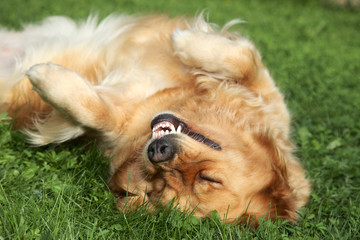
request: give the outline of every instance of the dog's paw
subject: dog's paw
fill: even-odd
[[[175,55],[186,65],[191,67],[200,68],[206,71],[211,72],[218,72],[221,67],[221,61],[224,57],[224,48],[226,49],[228,45],[232,45],[232,41],[218,34],[214,33],[209,33],[200,31],[192,30],[180,30],[178,29],[173,32],[172,37],[172,42],[174,50]]]
[[[261,59],[260,58],[251,42],[243,38],[228,38],[218,33],[211,33],[193,30],[174,30],[172,37],[172,42],[175,55],[187,66],[198,69],[207,73],[218,79],[238,79],[251,78],[256,68],[255,58]]]
[[[44,96],[44,97],[48,94],[53,91],[54,85],[54,76],[56,76],[57,75],[53,73],[59,71],[60,66],[55,65],[50,63],[47,63],[43,64],[38,64],[31,67],[26,73],[26,74],[33,86],[33,90],[34,90],[39,93],[40,96]]]
[[[199,52],[198,46],[197,39],[199,40],[199,35],[203,35],[202,34],[193,30],[183,30],[177,29],[173,32],[172,37],[172,42],[174,50],[175,55],[179,57],[181,61],[187,65],[195,67],[199,67],[196,65],[198,65],[193,52],[196,48]]]
[[[188,53],[187,49],[191,43],[193,37],[196,35],[194,31],[192,30],[183,30],[177,29],[173,32],[172,37],[172,43],[174,48],[175,54],[179,55],[177,56],[183,56],[185,59],[188,55]]]
[[[35,65],[28,70],[26,74],[33,85],[33,89],[39,94],[42,99],[54,106],[62,108],[69,104],[72,101],[76,101],[77,96],[81,93],[90,92],[89,84],[76,73],[62,66],[50,63],[44,63]]]

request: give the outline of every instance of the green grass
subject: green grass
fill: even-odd
[[[0,239],[241,239],[360,239],[360,48],[360,11],[339,7],[327,7],[320,1],[273,1],[205,0],[201,2],[192,0],[159,0],[149,1],[141,0],[127,1],[113,0],[75,1],[14,0],[0,2],[0,25],[18,29],[21,24],[40,20],[48,15],[67,15],[77,19],[84,18],[91,12],[96,12],[102,17],[115,11],[122,13],[166,12],[172,15],[184,14],[193,15],[206,7],[210,13],[210,20],[220,24],[235,18],[242,18],[248,22],[241,25],[242,32],[253,40],[262,53],[264,61],[283,92],[293,117],[293,140],[298,146],[298,155],[306,169],[313,186],[309,204],[300,211],[300,220],[297,226],[286,221],[266,222],[253,231],[223,223],[216,214],[207,219],[199,220],[187,214],[165,209],[149,215],[143,208],[136,212],[124,213],[115,211],[115,200],[106,185],[108,161],[94,142],[82,143],[75,142],[62,145],[37,148],[29,146],[21,133],[12,130],[9,122],[0,122]]]

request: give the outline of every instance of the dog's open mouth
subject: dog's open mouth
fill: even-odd
[[[190,137],[197,141],[202,143],[216,150],[221,150],[221,146],[217,143],[199,133],[192,131],[185,122],[182,121],[178,118],[171,114],[165,113],[157,116],[153,119],[151,123],[152,133],[152,138],[160,138],[166,135],[171,134],[185,134]]]

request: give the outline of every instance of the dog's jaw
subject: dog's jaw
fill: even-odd
[[[172,114],[168,113],[162,113],[164,114],[159,114],[155,116],[151,122],[152,136],[153,139],[157,139],[169,134],[185,134],[193,139],[206,145],[213,149],[217,150],[221,150],[221,145],[199,133],[194,131],[182,120]]]

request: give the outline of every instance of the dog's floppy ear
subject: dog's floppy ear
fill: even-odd
[[[266,150],[270,160],[271,160],[272,172],[272,178],[265,187],[258,192],[254,199],[256,201],[261,201],[270,204],[265,218],[274,219],[278,218],[287,219],[295,223],[297,216],[296,211],[299,207],[297,203],[297,197],[293,189],[289,180],[290,177],[289,172],[289,167],[292,168],[294,163],[298,163],[292,154],[292,146],[289,140],[279,136],[281,134],[275,134],[269,131],[265,133],[258,135],[257,139]],[[303,175],[302,175],[300,181],[306,180]]]
[[[292,143],[284,136],[284,134],[279,131],[276,131],[268,129],[261,133],[256,136],[257,139],[261,145],[266,151],[272,162],[271,163],[274,171],[275,171],[287,181],[287,163],[293,158],[292,153],[293,148]]]

